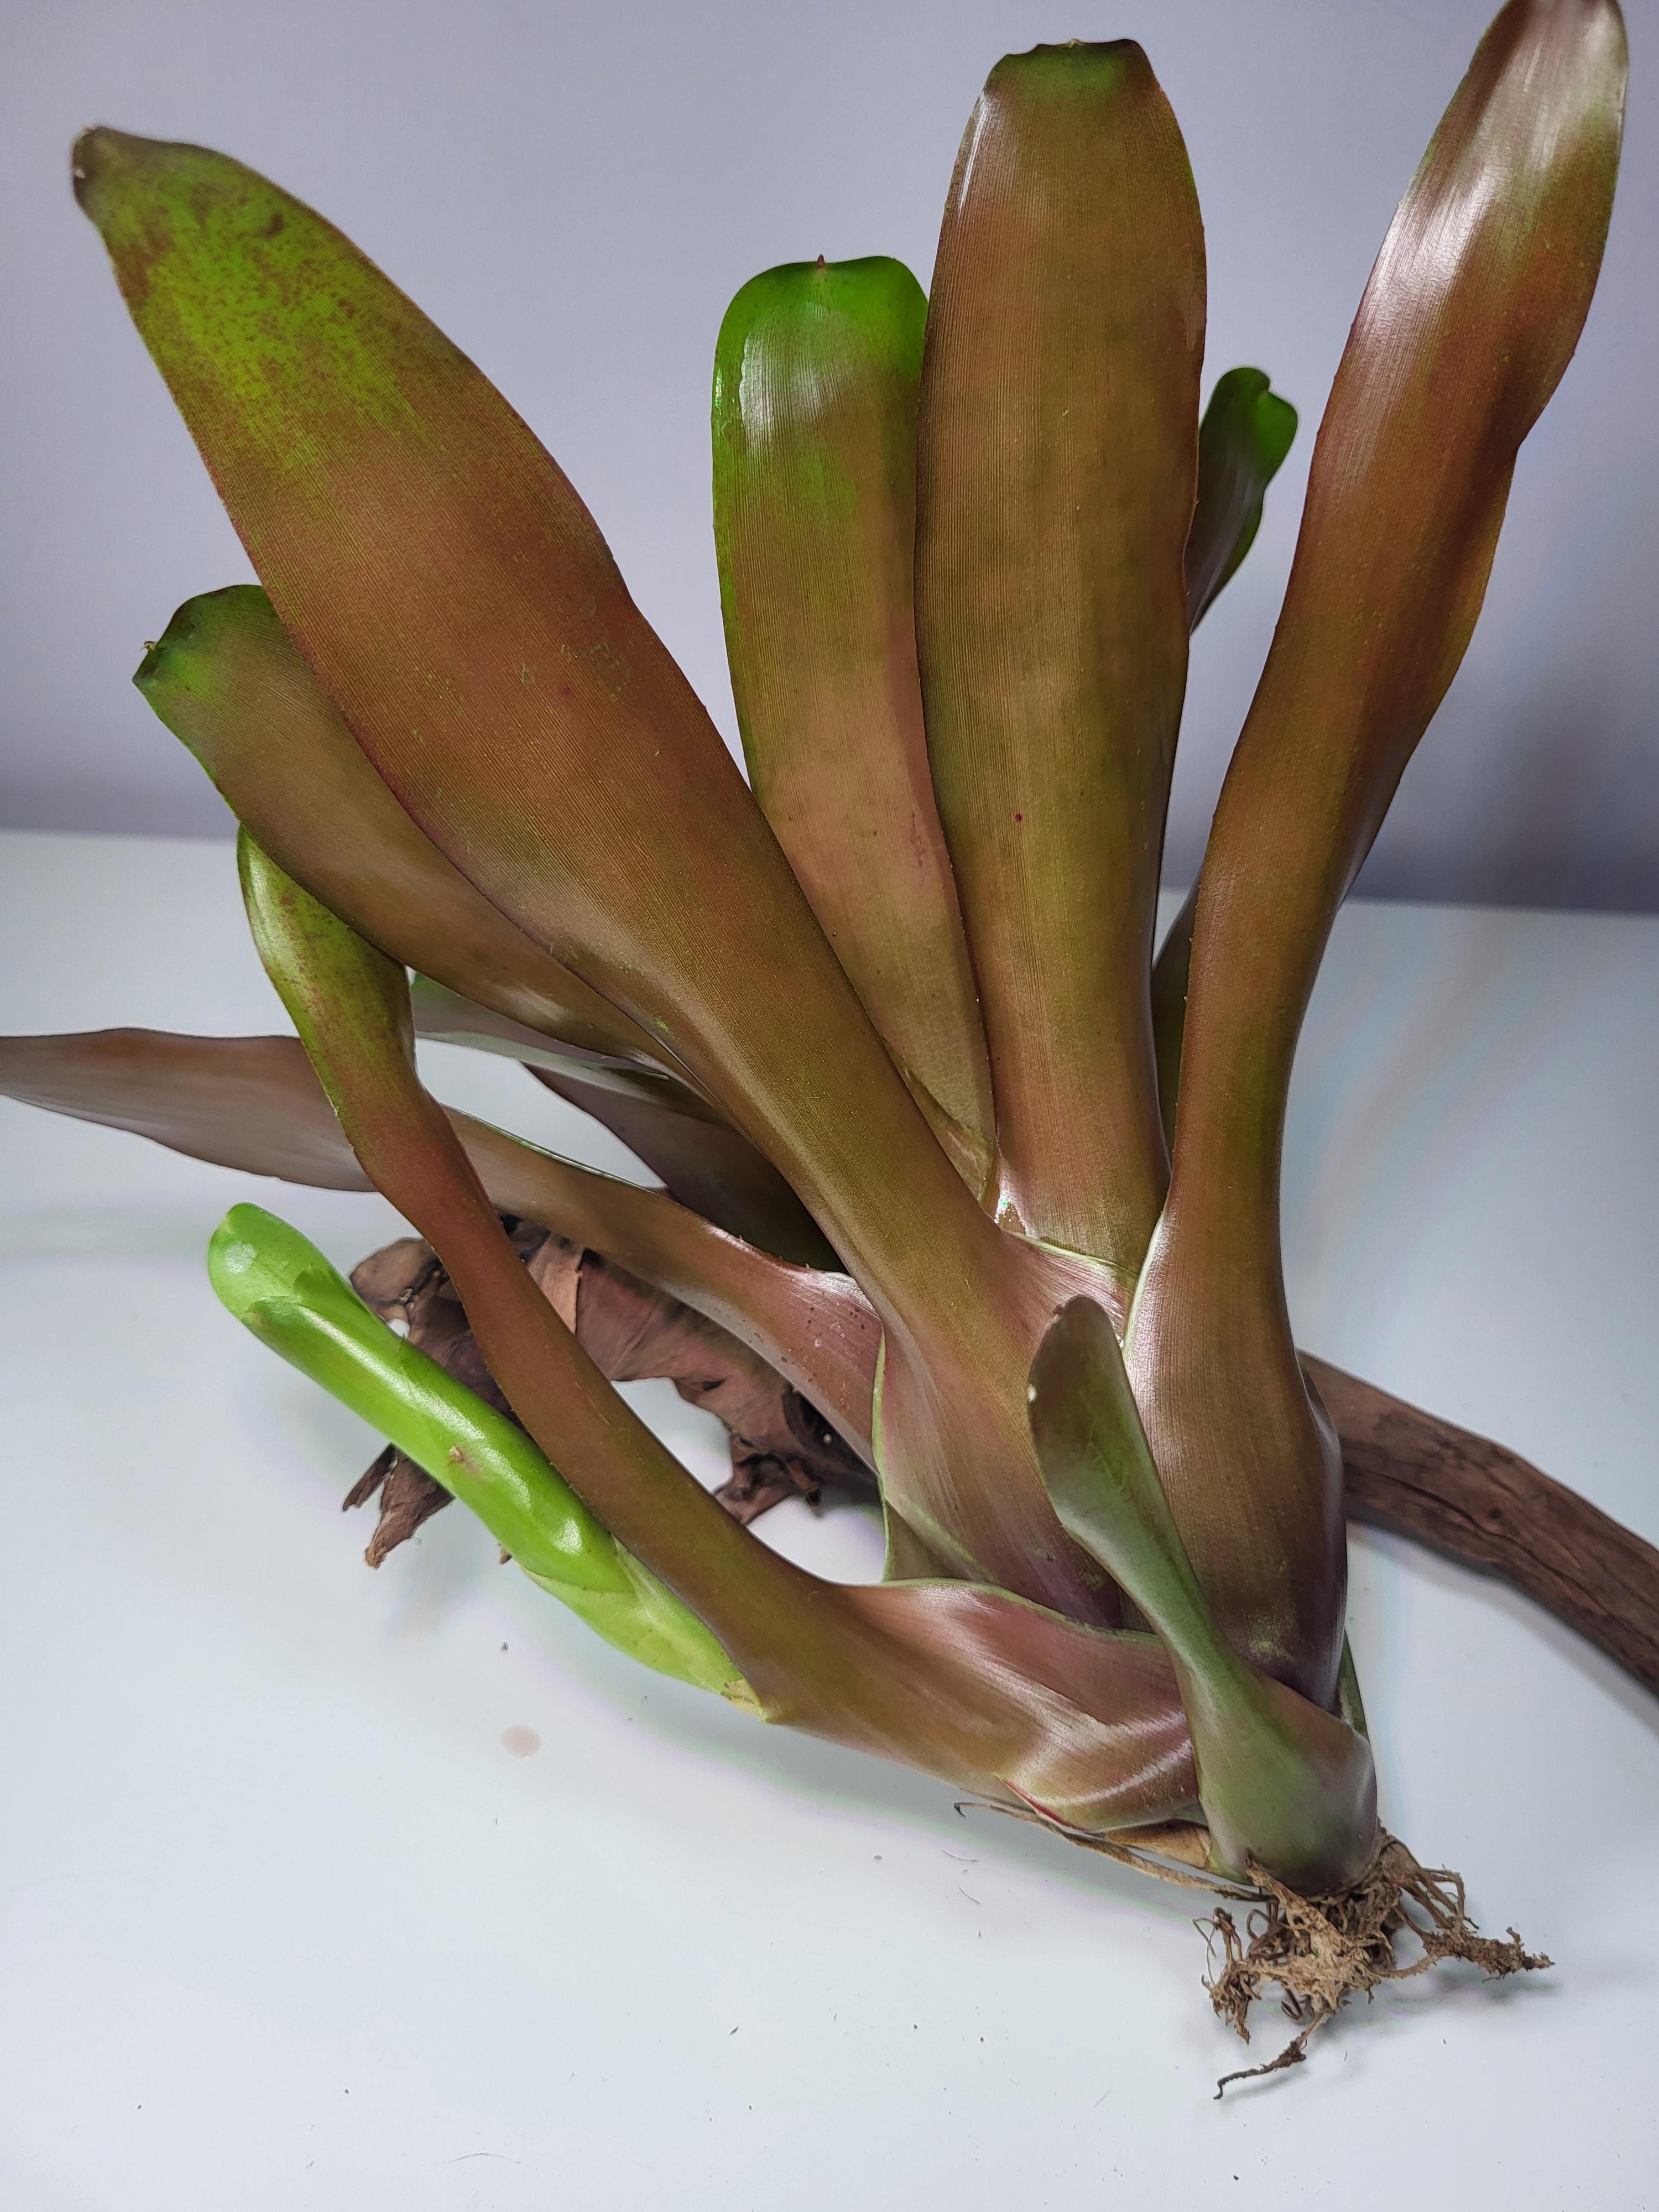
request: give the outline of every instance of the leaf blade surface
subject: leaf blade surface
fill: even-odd
[[[846,263],[787,264],[750,280],[729,307],[717,342],[713,411],[714,520],[728,656],[750,784],[844,969],[896,1059],[977,1144],[988,1174],[993,1133],[989,1074],[959,907],[930,781],[914,636],[915,417],[927,302],[919,284],[900,263],[878,258]]]
[[[1616,173],[1625,68],[1623,27],[1612,0],[1511,0],[1488,31],[1395,219],[1363,299],[1319,433],[1292,575],[1272,649],[1223,789],[1198,890],[1181,1067],[1173,1188],[1137,1298],[1128,1344],[1130,1369],[1171,1506],[1224,1629],[1242,1650],[1323,1705],[1333,1697],[1340,1653],[1346,1583],[1340,1453],[1297,1363],[1285,1305],[1279,1236],[1279,1173],[1285,1097],[1296,1039],[1328,931],[1408,759],[1463,654],[1485,589],[1517,450],[1571,356],[1595,281]]]
[[[1187,157],[1171,113],[1139,46],[1041,46],[997,65],[969,126],[946,209],[930,301],[920,432],[917,638],[933,774],[963,911],[991,1054],[1004,1204],[1026,1231],[1107,1263],[1123,1311],[1163,1198],[1167,1165],[1158,1109],[1146,984],[1164,814],[1185,677],[1188,625],[1182,560],[1193,514],[1205,290],[1201,229]]]

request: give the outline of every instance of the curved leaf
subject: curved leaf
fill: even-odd
[[[716,1621],[734,1619],[750,1637],[777,1623],[785,1580],[616,1395],[525,1271],[453,1127],[418,1081],[404,973],[277,868],[244,831],[238,842],[245,897],[255,944],[357,1156],[376,1186],[434,1248],[455,1283],[488,1366],[531,1433],[615,1535],[691,1604],[745,1672],[742,1656]]]
[[[957,895],[930,781],[914,641],[915,418],[927,300],[901,263],[877,258],[844,263],[789,264],[750,280],[727,308],[716,347],[713,404],[714,524],[728,657],[750,784],[838,957],[894,1055],[978,1145],[981,1188],[989,1172],[993,1131],[989,1073]]]
[[[621,1650],[659,1671],[753,1708],[753,1694],[704,1625],[665,1586],[631,1559],[553,1468],[526,1432],[380,1321],[318,1250],[296,1231],[256,1206],[233,1207],[210,1242],[208,1267],[214,1288],[228,1310],[264,1342],[359,1413],[477,1514],[523,1571]]]
[[[839,1265],[831,1247],[776,1170],[743,1137],[682,1084],[639,1070],[618,1085],[609,1069],[583,1069],[521,1024],[473,1004],[418,975],[411,982],[411,1003],[416,1031],[422,1037],[491,1051],[516,1060],[556,1094],[602,1123],[647,1165],[680,1203],[758,1249],[805,1267],[835,1269]]]
[[[1188,161],[1174,118],[1139,46],[1125,43],[1042,47],[999,64],[969,125],[947,205],[931,298],[920,422],[917,635],[933,775],[962,902],[991,1054],[1005,1207],[1032,1234],[1104,1261],[1124,1310],[1164,1195],[1167,1162],[1158,1109],[1146,985],[1167,795],[1184,684],[1188,629],[1183,558],[1194,505],[1205,286],[1201,228]]]
[[[274,866],[242,833],[243,882],[254,939],[358,1156],[384,1193],[428,1238],[453,1280],[488,1366],[531,1436],[604,1526],[697,1614],[746,1679],[766,1717],[911,1761],[962,1784],[1035,1799],[1081,1826],[1143,1825],[1190,1808],[1194,1776],[1185,1723],[1164,1655],[1148,1638],[1103,1635],[995,1590],[920,1583],[853,1591],[817,1581],[760,1544],[694,1481],[611,1389],[520,1264],[447,1120],[417,1081],[404,973]]]
[[[645,1191],[584,1169],[452,1110],[449,1116],[477,1172],[499,1211],[533,1221],[599,1253],[723,1327],[777,1370],[824,1414],[863,1459],[872,1462],[872,1401],[881,1324],[850,1278],[786,1263],[732,1237],[659,1192]]]
[[[652,1170],[678,1202],[756,1248],[804,1267],[835,1270],[840,1264],[831,1247],[784,1182],[748,1141],[722,1121],[694,1119],[672,1105],[645,1096],[618,1094],[576,1077],[532,1065],[530,1072],[545,1088],[601,1121]]]
[[[494,1206],[593,1249],[730,1331],[823,1411],[861,1457],[871,1459],[870,1424],[879,1322],[851,1279],[785,1263],[746,1245],[668,1198],[562,1159],[454,1109],[445,1109]],[[359,1164],[299,1040],[290,1037],[203,1037],[131,1030],[0,1039],[0,1094],[74,1117],[143,1135],[173,1150],[229,1168],[316,1187],[361,1191],[374,1188]]]
[[[329,224],[251,171],[211,153],[98,131],[76,145],[76,191],[105,238],[130,310],[183,411],[273,603],[363,750],[422,830],[522,932],[645,1029],[781,1170],[880,1312],[891,1340],[883,1472],[899,1505],[960,1569],[1088,1619],[1112,1620],[1115,1600],[1054,1522],[1031,1447],[1023,1396],[1030,1359],[1055,1301],[1048,1260],[999,1235],[934,1138],[829,946],[765,820],[702,708],[632,602],[591,519],[550,457],[472,365]]]
[[[374,1187],[358,1164],[298,1042],[289,1036],[198,1037],[131,1028],[72,1034],[0,1037],[0,1094],[61,1115],[140,1134],[186,1155],[219,1165],[324,1188],[365,1192]]]
[[[565,1056],[615,1073],[674,1071],[672,1058],[634,1023],[524,935],[426,837],[374,771],[258,586],[235,586],[185,601],[141,664],[133,682],[163,723],[195,756],[238,818],[293,878],[394,957],[567,1048]]]
[[[1279,1165],[1286,1090],[1297,1036],[1331,922],[1373,838],[1404,766],[1460,662],[1483,597],[1516,453],[1571,358],[1593,289],[1611,206],[1622,113],[1626,42],[1612,0],[1512,0],[1488,31],[1389,231],[1360,307],[1318,437],[1297,550],[1276,636],[1218,804],[1198,890],[1170,1199],[1137,1297],[1127,1353],[1159,1470],[1195,1566],[1229,1638],[1261,1665],[1328,1705],[1339,1668],[1346,1583],[1340,1458],[1328,1424],[1309,1397],[1291,1342],[1279,1255]]]
[[[1288,453],[1298,423],[1296,408],[1271,391],[1267,374],[1252,368],[1237,368],[1218,378],[1200,427],[1196,503],[1185,555],[1188,629],[1194,629],[1249,550],[1260,527],[1265,490]]]
[[[1364,1871],[1377,1849],[1375,1765],[1363,1735],[1239,1659],[1220,1632],[1191,1565],[1151,1456],[1110,1321],[1100,1305],[1080,1298],[1064,1308],[1032,1366],[1030,1415],[1038,1455],[1064,1525],[1107,1567],[1157,1631],[1171,1657],[1192,1732],[1200,1801],[1216,1848],[1216,1870],[1245,1877],[1255,1862],[1305,1893],[1322,1894],[1345,1888]]]
[[[77,145],[77,192],[103,234],[134,319],[167,380],[278,612],[367,755],[422,831],[528,937],[636,1022],[770,1152],[837,1243],[887,1243],[894,1182],[957,1188],[716,731],[627,592],[593,522],[555,464],[477,370],[331,225],[251,171],[216,154],[98,131]],[[852,1212],[863,1235],[843,1239],[835,1214]]]
[[[233,810],[288,872],[392,957],[447,980],[426,986],[427,1000],[448,1010],[451,1036],[470,1024],[468,1042],[522,1041],[550,1068],[582,1076],[591,1089],[580,1103],[611,1127],[623,1109],[611,1100],[639,1097],[658,1109],[641,1126],[660,1127],[683,1175],[684,1194],[727,1228],[811,1264],[834,1263],[825,1240],[777,1171],[690,1088],[684,1071],[635,1024],[530,941],[424,836],[374,770],[258,586],[237,586],[187,601],[147,655],[134,680],[158,716],[201,762]]]

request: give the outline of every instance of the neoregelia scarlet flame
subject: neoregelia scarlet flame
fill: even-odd
[[[1535,1961],[1475,1936],[1455,1891],[1378,1829],[1374,1766],[1346,1639],[1342,1445],[1289,1331],[1278,1237],[1280,1136],[1296,1037],[1330,926],[1471,635],[1519,448],[1571,356],[1595,281],[1618,166],[1626,46],[1614,0],[1510,0],[1484,40],[1382,245],[1323,416],[1285,609],[1220,799],[1195,894],[1154,964],[1155,902],[1191,631],[1247,550],[1297,418],[1252,368],[1222,376],[1200,422],[1205,245],[1185,148],[1146,58],[1133,43],[1041,46],[994,70],[961,147],[929,295],[893,260],[802,263],[757,276],[726,313],[714,370],[714,520],[746,783],[555,462],[465,356],[321,216],[222,155],[94,130],[76,148],[75,188],[263,581],[191,600],[146,655],[137,682],[237,813],[248,918],[300,1042],[106,1036],[7,1042],[3,1088],[243,1169],[386,1194],[426,1241],[346,1285],[294,1231],[240,1205],[213,1239],[213,1280],[238,1318],[380,1428],[394,1535],[453,1492],[544,1586],[627,1652],[778,1721],[895,1757],[1081,1841],[1258,1903],[1253,1945],[1218,1911],[1216,2004],[1237,2026],[1264,1978],[1280,1981],[1308,2029],[1394,1967],[1395,1933],[1504,1972]],[[606,1379],[642,1371],[702,1377],[750,1455],[739,1505],[839,1468],[880,1485],[889,1570],[878,1587],[832,1585],[781,1559],[690,1477]],[[653,1192],[606,1180],[435,1104],[415,1069],[417,1031],[506,1053],[617,1132],[662,1181]]]

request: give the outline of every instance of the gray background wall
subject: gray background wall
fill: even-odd
[[[266,171],[337,221],[483,365],[557,453],[605,528],[639,599],[731,734],[708,514],[707,383],[719,316],[749,274],[786,258],[894,252],[927,278],[955,149],[981,80],[1000,53],[1045,39],[1135,35],[1146,46],[1184,126],[1207,219],[1211,279],[1210,373],[1251,361],[1302,406],[1305,424],[1255,555],[1210,617],[1195,650],[1168,872],[1185,881],[1268,637],[1290,556],[1311,433],[1364,281],[1393,208],[1490,12],[1490,0],[12,0],[0,36],[0,368],[4,479],[0,514],[0,823],[222,835],[228,821],[212,791],[129,687],[140,650],[184,597],[250,574],[190,444],[119,304],[96,237],[72,205],[65,167],[70,139],[87,122],[212,143]],[[1365,887],[1411,896],[1600,907],[1659,908],[1659,444],[1653,395],[1659,325],[1659,0],[1626,0],[1635,62],[1626,162],[1601,289],[1575,365],[1523,456],[1485,617],[1463,672],[1410,772]]]

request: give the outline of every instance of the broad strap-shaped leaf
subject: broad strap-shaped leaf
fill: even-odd
[[[411,1002],[417,1034],[426,1038],[486,1050],[517,1060],[548,1088],[604,1125],[647,1164],[679,1202],[756,1247],[805,1267],[835,1268],[838,1262],[827,1241],[778,1172],[743,1136],[681,1083],[641,1070],[629,1072],[619,1083],[610,1068],[574,1069],[568,1056],[523,1025],[473,1003],[418,975],[411,982]]]
[[[1097,1304],[1079,1298],[1062,1310],[1032,1366],[1030,1415],[1038,1455],[1063,1523],[1109,1570],[1158,1633],[1171,1657],[1191,1729],[1201,1802],[1215,1846],[1217,1871],[1246,1876],[1255,1861],[1291,1887],[1318,1895],[1345,1887],[1364,1870],[1377,1849],[1375,1771],[1368,1743],[1345,1723],[1241,1660],[1221,1633],[1195,1575],[1154,1467],[1109,1317]]]
[[[611,1389],[520,1264],[452,1128],[416,1076],[404,974],[276,867],[244,832],[240,842],[245,894],[256,944],[358,1156],[380,1189],[428,1239],[455,1284],[489,1368],[544,1456],[602,1525],[696,1614],[744,1676],[765,1717],[908,1760],[962,1785],[1038,1800],[1062,1817],[1094,1828],[1155,1822],[1190,1809],[1194,1780],[1185,1723],[1167,1662],[1152,1638],[1103,1635],[993,1589],[924,1583],[853,1590],[819,1582],[775,1553],[721,1510]]]
[[[292,1036],[201,1037],[129,1028],[90,1032],[0,1037],[0,1091],[4,1096],[74,1118],[140,1134],[177,1152],[212,1164],[319,1188],[364,1192],[374,1187],[358,1164],[299,1043]]]
[[[185,601],[143,661],[133,681],[157,716],[192,752],[238,818],[285,871],[393,957],[564,1048],[564,1058],[612,1071],[620,1082],[634,1069],[684,1076],[659,1043],[516,928],[424,835],[374,771],[258,586],[235,586]]]
[[[434,1246],[455,1283],[488,1365],[532,1434],[588,1505],[647,1568],[664,1576],[709,1626],[743,1669],[743,1659],[715,1621],[721,1610],[748,1621],[750,1634],[778,1620],[783,1587],[768,1564],[731,1540],[726,1517],[612,1391],[522,1267],[459,1137],[417,1076],[404,972],[280,871],[243,831],[239,844],[245,898],[256,945],[359,1160],[380,1190]]]
[[[1273,644],[1224,787],[1200,882],[1182,1063],[1173,1189],[1137,1300],[1129,1342],[1130,1370],[1171,1506],[1225,1634],[1249,1656],[1324,1705],[1334,1693],[1346,1589],[1340,1461],[1328,1425],[1310,1401],[1291,1343],[1279,1257],[1279,1170],[1286,1090],[1296,1039],[1328,931],[1411,753],[1460,662],[1483,597],[1517,449],[1571,358],[1593,289],[1611,206],[1622,115],[1626,42],[1612,0],[1512,0],[1487,33],[1389,231],[1359,309],[1321,428],[1292,574]]]
[[[1260,528],[1265,491],[1289,452],[1298,423],[1296,408],[1271,390],[1267,376],[1258,369],[1241,366],[1218,378],[1200,427],[1196,503],[1185,554],[1188,629],[1194,630],[1247,555]]]
[[[1048,1259],[1000,1235],[941,1149],[834,956],[754,799],[689,686],[630,599],[591,518],[549,455],[474,367],[331,225],[251,171],[211,153],[99,131],[76,145],[76,191],[104,235],[131,311],[198,441],[273,604],[366,753],[420,828],[523,933],[647,1030],[785,1176],[880,1313],[890,1336],[884,1472],[900,1508],[957,1568],[1085,1619],[1112,1620],[1113,1599],[1055,1522],[1035,1461],[1022,1399],[1030,1358],[1056,1300]]]
[[[728,659],[750,784],[839,959],[896,1058],[977,1144],[981,1187],[989,1174],[993,1134],[989,1073],[958,903],[930,779],[915,654],[914,611],[916,410],[927,301],[913,275],[896,260],[789,264],[751,279],[728,307],[716,345],[713,410],[714,525]]]
[[[690,1087],[684,1072],[633,1022],[527,939],[425,837],[375,773],[258,586],[237,586],[187,601],[147,655],[134,680],[155,711],[201,762],[233,810],[288,872],[392,957],[445,980],[429,986],[453,1012],[483,1000],[471,1018],[498,1035],[537,1040],[545,1066],[583,1076],[611,1096],[645,1097],[688,1126],[670,1131],[681,1158],[703,1160],[698,1195],[721,1224],[810,1263],[830,1258],[825,1242],[781,1176]],[[605,1099],[589,1109],[611,1124]]]
[[[931,297],[921,409],[917,581],[918,640],[932,772],[963,911],[991,1055],[1005,1206],[1030,1234],[1104,1261],[1124,1309],[1163,1199],[1167,1161],[1158,1109],[1146,985],[1167,794],[1184,687],[1188,626],[1183,561],[1194,496],[1205,283],[1201,226],[1187,157],[1173,116],[1139,47],[1127,43],[1040,47],[999,64],[968,126],[947,204]]]
[[[94,132],[76,149],[79,197],[102,231],[130,308],[190,426],[278,612],[369,758],[422,830],[531,939],[635,1020],[737,1116],[776,1127],[779,1164],[813,1206],[818,1181],[845,1206],[881,1181],[948,1173],[749,792],[701,705],[630,599],[594,523],[550,456],[470,362],[331,225],[252,172],[208,151]]]
[[[826,1413],[854,1450],[869,1461],[872,1403],[880,1328],[873,1311],[849,1279],[782,1262],[738,1240],[669,1198],[560,1158],[455,1109],[444,1109],[496,1212],[526,1218],[598,1252],[730,1331]],[[361,1191],[372,1188],[298,1039],[291,1036],[202,1037],[137,1029],[0,1039],[0,1095],[106,1127],[125,1129],[214,1164],[316,1187]]]
[[[307,1239],[259,1207],[234,1206],[214,1235],[208,1254],[210,1279],[226,1309],[275,1352],[345,1402],[476,1513],[523,1571],[623,1652],[659,1670],[753,1708],[754,1696],[714,1638],[673,1593],[631,1559],[559,1475],[525,1431],[383,1322]]]
[[[1240,367],[1218,379],[1200,428],[1197,501],[1185,559],[1189,629],[1194,629],[1243,560],[1259,531],[1266,489],[1288,453],[1298,422],[1296,409],[1272,391],[1262,371]],[[1166,933],[1152,968],[1152,1013],[1160,1113],[1167,1145],[1172,1149],[1196,891],[1194,888]]]

